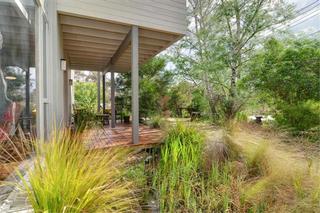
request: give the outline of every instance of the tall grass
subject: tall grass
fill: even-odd
[[[193,187],[193,183],[195,183],[198,177],[198,173],[200,166],[203,139],[201,135],[197,133],[194,129],[178,124],[177,126],[169,131],[164,145],[161,150],[161,157],[157,173],[154,180],[158,187],[160,198],[160,207],[163,212],[172,212],[178,208],[184,208],[190,210],[195,209],[197,196]]]
[[[230,176],[231,170],[230,164],[220,165],[213,163],[211,169],[206,170],[203,162],[204,136],[195,129],[191,127],[180,124],[170,130],[161,151],[161,157],[154,179],[154,184],[159,193],[160,205],[161,212],[196,212],[231,211],[232,207],[231,200],[233,196],[237,196],[237,192],[234,188],[238,188],[239,182],[237,179]]]
[[[80,138],[76,135],[72,135],[67,131],[65,132],[57,132],[53,136],[47,143],[37,141],[35,147],[35,155],[32,168],[27,171],[27,176],[20,175],[22,180],[22,189],[27,195],[29,201],[35,212],[45,212],[52,213],[63,212],[67,213],[82,212],[124,212],[133,211],[136,206],[136,200],[131,182],[125,178],[127,151],[123,150],[105,150],[101,151],[93,150],[87,150],[84,146]]]
[[[229,150],[219,149],[228,152],[226,159],[220,160],[221,155],[215,154],[216,149],[207,149],[208,142],[199,131],[190,127],[179,124],[170,130],[161,151],[160,160],[154,176],[154,185],[158,192],[161,212],[318,212],[320,208],[320,180],[319,171],[313,171],[315,166],[307,165],[305,161],[301,162],[293,156],[277,148],[263,139],[249,136],[244,133],[221,137],[221,140],[210,140],[220,146],[212,145],[208,147],[220,148],[223,142]]]
[[[30,138],[27,138],[25,134],[23,132],[22,128],[19,126],[16,131],[16,135],[13,137],[11,137],[0,128],[0,135],[2,135],[4,139],[0,141],[0,181],[6,179],[15,169],[20,163],[28,158],[32,152],[32,144]]]
[[[257,137],[242,131],[235,134],[233,138],[236,143],[241,145],[241,152],[243,155],[243,159],[248,169],[248,173],[243,183],[241,199],[244,206],[254,211],[279,212],[320,212],[320,175],[319,170],[312,162],[308,163],[304,158],[300,158],[298,153],[293,153],[288,150],[281,148],[281,144],[278,144],[271,139],[276,140],[275,137],[267,139]]]

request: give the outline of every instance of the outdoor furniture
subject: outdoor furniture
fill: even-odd
[[[100,121],[101,121],[101,123],[105,126],[110,124],[109,121],[109,116],[110,118],[109,114],[96,114],[97,119]]]
[[[262,124],[262,120],[263,116],[261,115],[255,115],[255,120],[257,124]]]
[[[200,112],[194,111],[192,112],[191,113],[191,121],[193,121],[199,118],[200,118],[201,114]]]

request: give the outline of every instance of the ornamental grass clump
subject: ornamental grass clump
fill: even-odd
[[[216,162],[211,163],[211,168],[207,169],[204,160],[204,136],[197,130],[189,126],[179,124],[170,130],[163,146],[161,149],[160,160],[154,176],[154,185],[158,192],[161,212],[210,212],[233,211],[232,202],[236,199],[235,196],[239,195],[239,181],[231,176],[230,163],[220,165]]]
[[[195,129],[187,127],[179,123],[178,125],[170,130],[163,146],[161,149],[161,158],[155,175],[154,182],[159,193],[160,199],[160,207],[162,212],[171,212],[177,209],[181,209],[182,208],[192,210],[196,205],[196,195],[194,193],[193,185],[198,178],[198,173],[200,166],[203,138]]]
[[[33,160],[33,164],[24,177],[21,174],[22,184],[21,188],[27,195],[27,197],[35,212],[44,212],[53,213],[62,212],[66,213],[87,212],[127,212],[134,211],[137,202],[131,182],[124,178],[126,167],[126,162],[129,152],[123,149],[93,150],[86,149],[80,137],[67,132],[56,132],[47,143],[37,141],[35,147],[35,155]]]

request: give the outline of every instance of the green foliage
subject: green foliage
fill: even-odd
[[[126,169],[125,166],[128,151],[123,148],[118,150],[112,150],[110,149],[101,151],[95,150],[87,150],[81,139],[76,135],[72,135],[68,132],[56,132],[47,144],[36,140],[35,156],[33,162],[33,167],[27,171],[27,176],[20,175],[22,182],[22,190],[26,193],[27,197],[35,212],[46,212],[50,213],[63,212],[69,213],[92,212],[122,212],[133,211],[137,204],[133,191],[133,185],[126,179],[124,179]]]
[[[97,87],[95,82],[75,82],[74,87],[75,92],[74,93],[75,102],[76,108],[87,109],[85,110],[91,111],[95,111],[97,108]]]
[[[200,112],[202,116],[206,114],[208,114],[209,109],[208,102],[205,96],[204,91],[198,88],[194,90],[193,90],[192,94],[192,98],[191,105],[190,105],[193,109],[195,111]]]
[[[208,102],[205,96],[204,97],[204,92],[202,88],[196,87],[192,83],[185,81],[181,81],[181,82],[171,87],[169,93],[169,97],[168,106],[173,116],[182,117],[184,112],[190,113],[191,112],[199,112],[202,116],[208,114],[209,109]],[[189,113],[188,116],[190,116]]]
[[[203,138],[195,129],[186,127],[179,123],[176,127],[170,130],[161,151],[161,159],[154,179],[156,187],[159,191],[160,201],[160,207],[162,212],[175,212],[175,210],[182,209],[195,210],[197,206],[195,204],[197,197],[193,185],[197,180],[198,174],[201,164],[201,157]]]
[[[125,178],[132,180],[132,185],[133,183],[134,187],[136,190],[134,191],[137,196],[136,196],[139,200],[140,205],[143,206],[147,204],[145,203],[148,198],[149,189],[148,180],[146,173],[145,162],[143,161],[141,162],[136,162],[128,168],[126,173]]]
[[[16,78],[15,80],[10,80],[6,81],[7,85],[7,95],[10,100],[20,102],[18,101],[22,101],[25,98],[24,95],[25,78],[25,73],[22,69],[13,67],[9,67],[5,69],[5,72],[6,76],[12,76]],[[30,82],[31,84],[33,83],[31,82]]]
[[[253,88],[267,93],[274,98],[289,104],[294,104],[308,100],[320,100],[319,91],[319,87],[320,47],[319,49],[320,42],[319,40],[299,39],[281,41],[274,39],[270,39],[265,44],[263,49],[255,58],[252,62],[250,67],[252,71],[246,79]]]
[[[154,115],[156,116],[153,116],[149,119],[151,120],[148,120],[147,124],[152,128],[160,128],[164,127],[164,121],[162,117],[158,115]]]
[[[76,82],[74,87],[75,91],[74,97],[75,97],[74,119],[76,129],[81,132],[86,128],[89,128],[97,124],[96,112],[98,99],[97,101],[97,87],[95,82]]]
[[[95,113],[91,110],[85,109],[76,109],[74,113],[74,119],[76,130],[80,132],[83,132],[85,129],[93,127],[98,124],[98,120]]]
[[[162,112],[166,108],[165,104],[161,103],[162,99],[166,96],[169,84],[172,80],[172,74],[165,69],[166,63],[166,59],[162,57],[156,57],[144,64],[139,71],[139,102],[140,106],[139,108],[141,117],[148,117],[154,114],[158,114]],[[124,108],[124,110],[131,111],[130,105],[131,101],[131,77],[130,73],[128,74],[123,74],[119,75],[116,81],[117,86],[118,98],[122,100]]]
[[[279,125],[284,126],[289,128],[295,132],[299,132],[304,131],[320,126],[320,117],[319,119],[320,111],[320,102],[310,101],[299,103],[295,105],[289,105],[283,104],[278,107],[279,111],[275,118]]]
[[[170,97],[168,105],[171,110],[173,114],[179,117],[182,117],[182,109],[186,109],[187,108],[191,105],[192,101],[192,94],[193,88],[192,84],[191,84],[187,82],[182,82],[174,86],[170,89],[169,97]]]
[[[276,119],[281,126],[287,127],[295,132],[300,131],[304,131],[319,126],[319,109],[320,93],[319,95],[320,55],[320,40],[304,39],[291,39],[282,41],[272,38],[265,43],[264,47],[258,55],[252,61],[250,65],[251,72],[244,81],[248,89],[252,89],[261,94],[265,94],[264,97],[269,97],[269,103],[272,103],[277,111]]]
[[[154,184],[158,191],[160,200],[160,212],[220,212],[231,211],[232,207],[232,196],[237,194],[238,186],[239,182],[231,176],[231,168],[228,163],[219,167],[216,162],[213,162],[212,167],[209,171],[205,169],[203,159],[204,138],[197,130],[191,127],[180,124],[170,130],[161,151],[161,157],[154,179]]]
[[[183,78],[203,86],[205,90],[205,97],[210,105],[211,117],[216,120],[233,119],[238,111],[242,109],[246,100],[247,93],[241,91],[239,83],[246,74],[245,64],[250,61],[262,39],[260,34],[276,25],[281,23],[291,17],[292,7],[281,1],[257,0],[231,0],[225,1],[199,0],[188,0],[189,5],[190,33],[177,45],[172,58],[178,72]]]

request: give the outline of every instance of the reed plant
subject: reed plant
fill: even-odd
[[[126,166],[126,160],[129,153],[126,149],[88,150],[83,144],[83,140],[78,136],[72,134],[68,131],[54,133],[48,142],[44,143],[39,141],[35,141],[35,152],[32,165],[27,171],[25,176],[21,175],[22,183],[20,187],[27,197],[35,212],[57,213],[58,212],[70,213],[87,212],[127,212],[134,211],[137,206],[137,200],[135,197],[133,185],[129,180],[125,178]]]
[[[3,180],[7,179],[10,174],[15,171],[16,167],[18,167],[20,163],[27,159],[30,155],[32,152],[32,143],[30,137],[27,137],[20,126],[18,126],[16,130],[16,134],[14,136],[10,136],[0,128],[0,135],[2,136],[2,140],[0,142],[0,181]]]
[[[203,135],[198,130],[188,126],[178,124],[169,131],[161,150],[159,163],[153,178],[153,184],[158,193],[161,212],[316,212],[320,210],[319,170],[311,162],[309,166],[304,159],[298,159],[293,155],[280,149],[276,145],[265,139],[253,137],[244,132],[204,141]],[[217,147],[223,146],[220,143],[224,143],[227,149],[227,158],[223,160],[219,158],[214,158]],[[219,143],[219,146],[215,145],[208,145],[208,141],[212,143]],[[214,147],[214,149],[206,147]]]
[[[161,212],[210,212],[231,211],[233,207],[231,200],[233,196],[237,195],[239,190],[240,181],[232,177],[230,164],[227,163],[222,166],[217,163],[213,163],[211,169],[207,170],[205,166],[203,154],[204,150],[204,135],[192,127],[178,124],[168,131],[168,135],[161,150],[161,155],[158,167],[154,176],[154,185],[159,192],[160,208]]]

